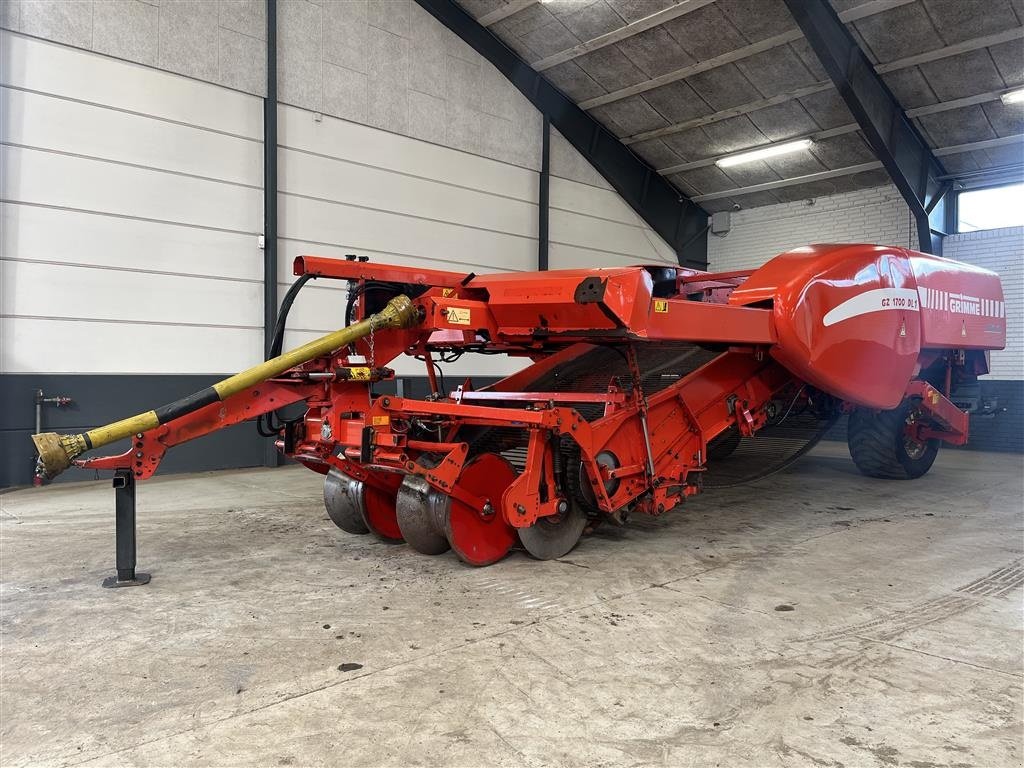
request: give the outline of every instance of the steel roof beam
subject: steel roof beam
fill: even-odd
[[[688,198],[637,156],[596,119],[582,110],[452,0],[416,0],[422,7],[497,68],[595,168],[650,227],[672,247],[681,265],[706,269],[708,213]]]
[[[942,245],[941,226],[932,227],[929,216],[940,222],[945,210],[941,200],[950,187],[939,179],[945,170],[871,63],[827,0],[784,0],[815,54],[859,125],[866,140],[910,208],[916,222],[920,250],[941,255]]]

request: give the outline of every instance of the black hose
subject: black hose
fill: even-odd
[[[287,319],[291,308],[299,292],[306,282],[318,276],[310,273],[304,273],[289,288],[282,301],[275,325],[273,336],[267,359],[271,359],[280,355],[282,351]],[[282,427],[273,425],[274,412],[268,412],[267,414],[258,416],[256,420],[256,427],[259,434],[264,437],[277,437]]]
[[[279,356],[282,351],[284,337],[287,318],[291,308],[300,290],[310,279],[314,279],[316,275],[309,273],[304,273],[289,288],[282,302],[275,326],[273,338],[269,354],[267,359]]]

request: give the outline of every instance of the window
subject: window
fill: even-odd
[[[966,232],[1024,225],[1024,183],[1014,184],[960,192],[957,197],[957,232]]]

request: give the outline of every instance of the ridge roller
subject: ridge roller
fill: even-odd
[[[406,542],[416,551],[428,555],[437,555],[442,554],[451,548],[443,528],[450,501],[450,497],[433,488],[422,475],[410,474],[405,477],[398,491],[396,499],[396,514],[398,527]]]
[[[324,487],[324,504],[330,518],[338,528],[353,534],[364,534],[372,532],[385,542],[399,543],[404,539],[396,518],[396,495],[403,476],[395,473],[378,473],[374,478],[377,482],[365,482],[354,478],[333,467],[325,478]]]
[[[481,501],[479,509],[430,485],[425,478],[417,474],[406,475],[398,491],[396,503],[397,522],[403,536],[413,549],[423,554],[438,555],[451,549],[466,563],[477,566],[487,565],[503,558],[517,541],[515,529],[506,522],[500,512],[501,496],[517,475],[508,460],[496,454],[486,453],[469,460],[455,485]]]

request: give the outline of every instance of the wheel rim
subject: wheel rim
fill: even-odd
[[[516,477],[516,472],[510,462],[497,454],[485,453],[473,459],[464,469],[457,482],[459,487],[476,496],[488,499],[493,509],[489,515],[472,508],[455,497],[451,497],[444,514],[444,532],[453,550],[464,562],[478,566],[488,565],[499,560],[505,556],[517,540],[516,530],[506,522],[501,511],[501,497]]]
[[[362,511],[364,484],[337,470],[332,468],[325,478],[323,491],[325,508],[332,522],[341,529],[351,534],[366,534],[370,532],[363,518]]]
[[[436,555],[449,551],[450,545],[443,529],[443,519],[450,501],[448,497],[435,489],[420,475],[407,475],[403,481],[398,491],[396,499],[396,514],[398,526],[404,539],[413,549],[423,554]]]
[[[911,431],[919,420],[920,414],[916,409],[911,411],[906,418],[903,436],[903,448],[908,458],[915,461],[923,457],[927,450],[927,441],[920,441],[913,438]]]

